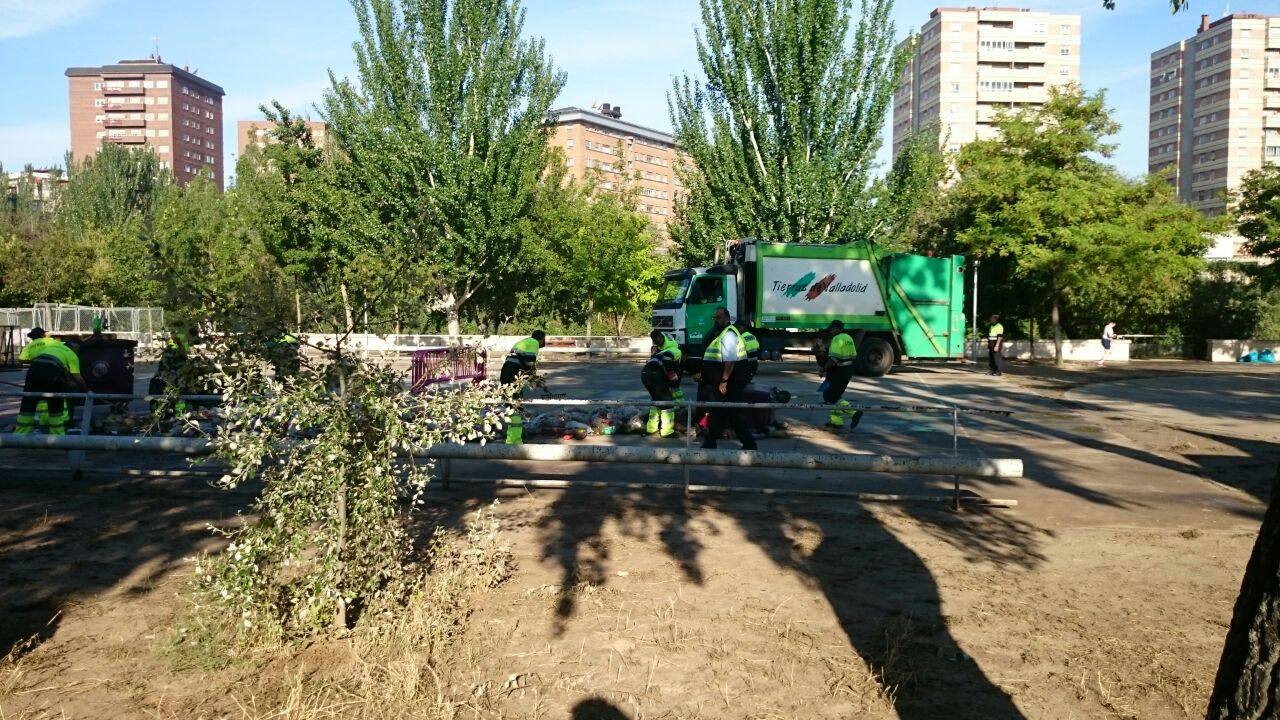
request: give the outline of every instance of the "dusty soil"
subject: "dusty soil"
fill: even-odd
[[[878,505],[822,500],[618,491],[496,492],[469,486],[431,492],[432,515],[446,526],[502,494],[498,515],[519,564],[511,580],[475,600],[462,642],[432,662],[461,718],[555,718],[1193,718],[1202,716],[1276,451],[1273,441],[1211,438],[1126,414],[1074,408],[1065,394],[1090,378],[1030,369],[1010,385],[1061,404],[1038,419],[1033,440],[1004,440],[1034,446],[1077,442],[1082,459],[1039,488],[1012,487],[1023,499],[1018,509],[953,513],[930,504]],[[0,718],[88,718],[343,717],[343,711],[271,714],[353,661],[344,639],[253,657],[218,670],[196,668],[172,651],[174,617],[183,610],[188,556],[215,545],[205,524],[230,522],[249,496],[220,494],[195,479],[151,479],[92,474],[83,484],[14,467],[33,467],[39,456],[4,452],[0,485],[0,649],[17,647],[0,669]],[[1132,484],[1134,494],[1122,497],[1099,479],[1098,464],[1138,461],[1150,468],[1147,475],[1106,480]],[[1203,484],[1190,505],[1160,499],[1187,496],[1180,483]],[[1070,497],[1056,486],[1058,476],[1082,479]]]

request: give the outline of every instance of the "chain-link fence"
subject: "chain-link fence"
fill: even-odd
[[[155,307],[118,307],[108,308],[44,303],[28,308],[0,308],[0,326],[13,326],[24,330],[39,326],[51,334],[84,334],[92,331],[95,317],[103,318],[104,332],[127,336],[145,343],[164,330],[164,309]]]

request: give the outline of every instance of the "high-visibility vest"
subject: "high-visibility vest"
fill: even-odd
[[[522,367],[529,368],[536,362],[540,346],[537,340],[531,337],[515,342],[505,362],[514,362]]]
[[[740,331],[734,326],[730,324],[708,345],[704,353],[704,362],[711,362],[720,363],[724,362],[723,357],[723,353],[722,342],[726,334],[732,333],[736,336],[739,342],[740,349],[742,345],[742,337]]]
[[[678,343],[667,337],[662,346],[647,361],[646,366],[654,366],[660,369],[665,373],[667,369],[678,372],[681,364],[682,354]]]
[[[74,351],[64,343],[53,338],[43,337],[33,340],[24,347],[19,355],[19,360],[23,362],[30,362],[42,357],[51,358],[71,374],[80,374],[81,370],[78,357]]]
[[[988,340],[995,340],[1004,334],[1004,329],[1002,323],[995,323],[990,326],[988,336]]]
[[[744,345],[745,355],[748,359],[759,359],[761,347],[757,338],[750,331],[740,331],[741,338]]]
[[[851,336],[846,333],[838,333],[831,340],[828,350],[828,357],[839,365],[847,365],[852,363],[857,356],[856,346]]]

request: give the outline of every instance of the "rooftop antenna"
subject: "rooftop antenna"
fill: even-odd
[[[160,62],[160,55],[158,43],[158,36],[153,36],[152,41],[153,39],[154,58],[156,62]]]

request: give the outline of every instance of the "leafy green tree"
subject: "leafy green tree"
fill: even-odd
[[[1243,177],[1233,209],[1239,233],[1247,240],[1245,250],[1253,255],[1280,260],[1280,166],[1266,164],[1263,168],[1251,171]]]
[[[542,42],[522,39],[524,13],[518,0],[353,0],[361,36],[355,47],[358,82],[333,79],[322,108],[335,144],[342,188],[365,210],[359,217],[369,219],[353,241],[401,250],[412,264],[429,267],[436,306],[445,314],[450,334],[458,333],[460,315],[477,293],[520,278],[521,221],[530,212],[539,178],[546,167],[548,133],[543,119],[564,81],[545,54]]]
[[[909,49],[895,49],[890,0],[864,0],[852,39],[853,0],[796,0],[763,4],[749,0],[701,0],[703,27],[696,43],[704,78],[695,80],[686,75],[676,80],[668,99],[676,140],[689,159],[677,170],[689,194],[679,205],[680,226],[674,234],[686,261],[707,260],[726,241],[741,237],[820,243],[881,239],[896,222],[883,216],[904,213],[902,203],[914,201],[914,195],[898,198],[891,192],[899,183],[871,184],[879,136]]]
[[[1060,363],[1064,308],[1075,309],[1078,325],[1091,328],[1113,319],[1129,326],[1168,312],[1184,294],[1184,288],[1203,264],[1201,258],[1209,243],[1204,233],[1213,226],[1188,206],[1179,204],[1167,184],[1155,178],[1129,182],[1100,160],[1110,155],[1111,148],[1103,139],[1118,128],[1107,112],[1102,94],[1087,95],[1075,87],[1052,89],[1044,108],[1003,115],[997,120],[998,138],[965,145],[956,163],[960,180],[951,190],[938,226],[941,243],[981,259],[1000,257],[1008,260],[1009,282],[1024,284],[1027,293],[1039,293],[1054,332],[1056,361]]]

